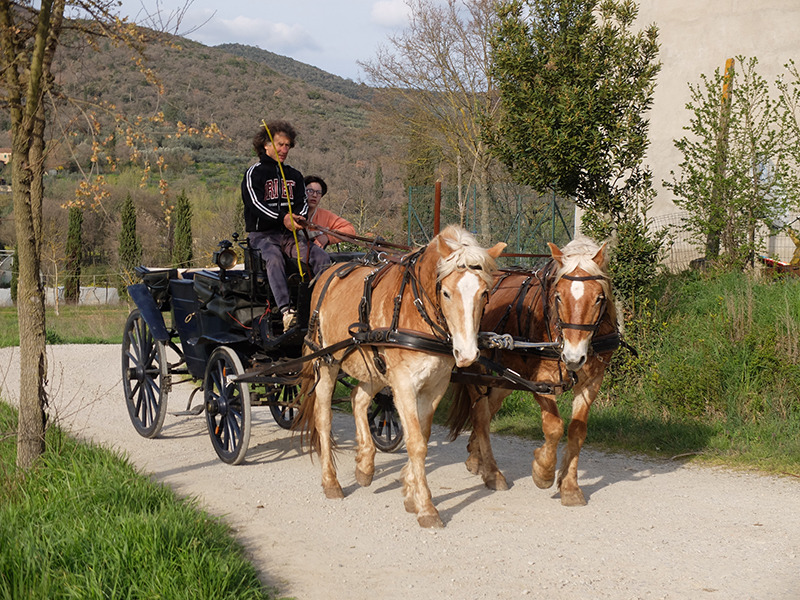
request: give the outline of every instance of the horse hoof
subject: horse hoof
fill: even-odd
[[[324,492],[327,499],[343,499],[344,495],[342,490],[340,486],[334,486],[336,487],[324,488]]]
[[[494,476],[484,480],[485,486],[490,489],[496,491],[508,491],[508,485],[506,480],[502,473],[498,472]]]
[[[535,484],[538,488],[542,489],[546,489],[550,488],[553,484],[555,480],[555,474],[551,473],[549,476],[545,477],[540,476],[537,472],[537,465],[534,461],[532,471],[532,477]]]
[[[565,492],[562,488],[561,493],[561,502],[563,506],[571,507],[582,506],[588,505],[581,490],[579,489],[568,492]]]
[[[538,488],[543,489],[548,489],[553,485],[554,481],[554,476],[548,479],[540,478],[534,470],[532,474],[533,481]]]
[[[444,524],[443,523],[438,515],[426,515],[424,516],[419,516],[417,520],[420,526],[424,528],[443,528]]]
[[[358,484],[362,487],[366,487],[370,486],[373,480],[373,474],[368,474],[364,472],[357,468],[356,471],[356,479]]]

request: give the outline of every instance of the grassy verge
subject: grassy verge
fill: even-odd
[[[272,597],[259,581],[255,570],[222,522],[200,510],[193,502],[179,499],[166,487],[154,483],[110,451],[75,442],[53,427],[48,433],[47,450],[37,468],[24,475],[15,469],[16,410],[0,402],[0,600],[79,598],[127,598],[264,600]]]
[[[98,343],[121,344],[124,326],[130,310],[127,305],[116,305],[84,306],[61,306],[57,316],[53,308],[47,308],[46,313],[47,343],[52,344],[93,344]],[[16,308],[5,308],[0,308],[0,347],[19,346],[19,332]]]

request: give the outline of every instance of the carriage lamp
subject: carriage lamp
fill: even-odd
[[[220,250],[214,252],[213,259],[214,264],[224,271],[231,269],[237,264],[237,258],[235,250],[233,250],[232,245],[229,241],[225,240],[220,243]]]

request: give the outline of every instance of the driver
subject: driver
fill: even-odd
[[[259,249],[265,264],[265,269],[275,301],[282,314],[284,332],[297,324],[296,310],[290,304],[290,297],[285,268],[285,257],[297,259],[299,249],[301,260],[308,257],[308,261],[315,274],[320,272],[332,262],[326,252],[316,244],[311,244],[309,249],[305,237],[298,230],[305,227],[308,210],[305,187],[302,174],[285,163],[289,150],[295,146],[296,131],[287,121],[273,121],[259,128],[253,139],[253,147],[260,160],[246,171],[241,184],[245,224],[251,246]]]

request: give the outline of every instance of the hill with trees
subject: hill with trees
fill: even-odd
[[[250,141],[263,120],[286,119],[298,130],[297,144],[287,162],[304,173],[322,176],[330,188],[323,205],[353,222],[359,232],[370,232],[403,242],[403,160],[394,137],[371,126],[374,109],[363,86],[266,51],[237,45],[210,47],[183,38],[162,36],[162,44],[150,44],[147,49],[148,64],[157,79],[157,85],[150,83],[124,49],[105,41],[94,52],[74,43],[61,46],[54,71],[56,85],[68,101],[59,101],[50,136],[44,214],[56,240],[66,239],[67,217],[63,206],[73,198],[82,173],[88,172],[97,138],[89,124],[98,120],[104,132],[111,132],[95,164],[106,178],[109,195],[95,211],[87,210],[84,226],[85,259],[96,265],[115,265],[122,206],[129,192],[137,208],[144,260],[148,264],[169,264],[172,233],[166,217],[178,194],[185,190],[193,206],[193,228],[197,261],[207,258],[220,238],[229,237],[234,230],[242,232],[240,186],[243,171],[256,159]],[[109,156],[122,162],[131,155],[118,114],[128,121],[162,114],[164,119],[151,126],[150,162],[164,157],[167,195],[160,195],[156,178],[144,181],[124,169],[112,172],[103,159]],[[180,128],[200,130],[215,123],[223,136],[171,135]],[[0,226],[0,245],[13,245],[13,224],[8,218]],[[63,252],[60,241],[50,249],[55,265]],[[376,193],[376,175],[381,179],[380,193]]]

